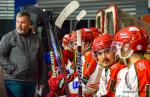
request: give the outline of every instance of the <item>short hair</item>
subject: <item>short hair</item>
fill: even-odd
[[[26,16],[30,19],[28,20],[31,20],[31,16],[28,12],[24,11],[20,11],[22,12],[18,12],[16,17],[19,17]]]

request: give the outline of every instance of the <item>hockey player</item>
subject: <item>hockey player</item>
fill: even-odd
[[[85,77],[89,76],[94,72],[96,71],[95,75],[93,76],[97,75],[97,72],[99,68],[96,69],[96,62],[92,56],[91,52],[90,52],[87,54],[86,52],[90,50],[92,45],[92,43],[94,39],[94,37],[92,36],[98,36],[99,32],[98,29],[96,33],[96,29],[91,32],[91,30],[87,29],[83,28],[85,29],[80,29],[81,31],[82,47],[82,54],[86,55],[86,56],[85,60],[83,56],[83,58],[84,65],[87,65],[87,67],[85,66],[83,67],[86,67],[86,71],[83,75],[83,77]],[[64,81],[63,80],[63,75],[58,75],[58,79],[60,80],[55,79],[55,81],[49,81],[49,84],[52,89],[53,91],[54,89],[53,93],[56,92],[54,93],[58,92],[56,93],[60,95],[62,94],[65,94],[65,87],[64,85],[60,85],[60,82]],[[76,73],[75,72],[74,77],[75,77],[73,81],[70,82],[70,78],[69,81],[67,81],[69,84],[69,91],[71,95],[69,96],[72,97],[77,97],[78,93],[78,78]],[[92,90],[89,88],[88,87],[92,86],[93,85],[88,82],[90,81],[84,81],[83,86],[83,91],[86,97],[91,97]],[[76,44],[77,36],[76,32],[73,32],[71,36],[72,37],[71,40],[72,41],[71,46],[75,49],[77,48]],[[89,83],[89,86],[87,87],[86,84],[87,83]],[[91,81],[94,79],[92,79],[93,75],[91,78],[90,76]],[[52,97],[52,94],[51,96],[49,95],[48,97]],[[86,95],[86,94],[90,94],[90,95]],[[85,73],[86,76],[84,76]],[[93,83],[95,84],[94,81]],[[93,27],[92,29],[94,29]],[[93,34],[94,32],[94,35]]]
[[[71,34],[68,34],[64,35],[64,36],[62,40],[62,42],[63,52],[62,50],[64,65],[65,63],[68,74],[73,74],[75,69],[75,62],[74,64],[75,58],[74,59],[75,55],[74,52],[75,54],[75,52],[71,46],[70,44]]]
[[[130,26],[120,30],[115,36],[114,44],[116,45],[118,51],[117,52],[119,56],[124,62],[124,63],[127,67],[119,71],[117,80],[118,85],[117,85],[115,97],[150,97],[150,60],[148,60],[143,57],[143,53],[146,51],[148,44],[148,42],[149,38],[147,33],[144,29],[134,26]]]
[[[63,49],[62,53],[63,55],[63,60],[62,60],[65,67],[66,71],[63,72],[67,72],[67,75],[65,76],[68,76],[69,77],[67,82],[70,82],[68,81],[74,79],[70,76],[74,73],[74,62],[73,64],[74,58],[74,51],[72,47],[70,45],[70,40],[71,34],[68,34],[64,35],[64,36],[62,40],[62,45]],[[60,81],[63,80],[63,79],[65,75],[63,73],[59,73],[61,74],[57,74],[56,76],[50,77],[48,81],[50,90],[49,95],[48,93],[47,97],[55,97],[57,95],[64,95],[65,87],[65,86],[63,87],[59,86]],[[56,62],[56,61],[55,59],[55,64],[58,64]],[[56,66],[58,65],[55,65],[55,68],[53,69],[57,68]]]
[[[103,97],[114,97],[115,93],[115,88],[117,77],[117,73],[118,73],[120,69],[124,68],[124,65],[120,64],[116,55],[115,54],[116,49],[115,51],[115,49],[111,47],[111,44],[113,40],[113,36],[112,36],[109,34],[105,34],[98,37],[94,40],[92,47],[92,50],[97,61],[97,63],[101,69],[101,74],[97,75],[98,76],[96,77],[101,79],[98,79],[99,83],[99,88],[95,96],[101,97],[105,96]]]
[[[71,36],[68,34],[65,35],[62,40],[62,45],[64,49],[63,52],[63,60],[66,65],[66,66],[68,73],[73,73],[73,71],[77,68],[71,69],[70,70],[71,66],[72,65],[70,65],[66,62],[73,60],[73,59],[72,55],[68,55],[70,54],[74,51],[72,50],[76,50],[77,48],[76,44],[77,42],[76,43],[77,39],[77,32],[73,32],[72,31]],[[50,92],[48,96],[49,97],[51,97],[55,95],[56,94],[58,94],[60,97],[60,95],[64,95],[65,93],[65,86],[64,84],[60,86],[59,87],[59,83],[63,80],[64,76],[64,74],[59,74],[59,75],[53,78],[49,79],[49,82]],[[92,43],[94,38],[92,33],[89,29],[84,28],[79,30],[81,30],[82,47],[82,53],[84,54],[87,50],[91,49],[91,43]],[[72,79],[76,78],[77,80],[77,75],[76,72],[73,76],[72,75],[70,79],[69,77],[67,82],[70,83],[68,82],[72,81]],[[96,28],[93,32],[96,34],[93,35],[97,36],[98,36],[98,30],[96,33]],[[93,68],[95,68],[96,62],[97,61],[93,60]],[[94,71],[90,71],[91,74]],[[91,60],[90,58],[89,62]],[[71,93],[72,95],[72,92]]]
[[[96,66],[96,62],[92,55],[91,49],[92,43],[95,37],[99,36],[99,34],[101,34],[98,30],[98,29],[94,28],[93,27],[91,31],[91,29],[83,28],[81,30],[80,28],[81,36],[81,44],[82,44],[81,48],[82,58],[82,62],[83,64],[81,68],[82,68],[82,74],[83,72],[82,77],[83,77],[82,82],[83,82],[82,87],[84,96],[89,97],[91,97],[91,95],[95,90],[92,89],[91,91],[90,86],[94,85],[92,83],[88,86],[86,85],[89,81],[90,78],[92,78],[91,76],[89,79],[89,75],[90,76],[96,71],[95,75],[97,73],[99,73]],[[73,81],[69,83],[69,88],[71,95],[70,97],[77,97],[78,95],[78,77],[76,77]],[[75,48],[73,49],[77,49],[77,32],[74,32],[71,37],[72,37],[73,45],[71,45]],[[94,84],[95,86],[95,83]]]

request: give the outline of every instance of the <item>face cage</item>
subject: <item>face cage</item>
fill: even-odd
[[[117,52],[116,50],[116,56],[119,56],[119,58],[123,59],[125,65],[127,66],[128,65],[126,59],[128,58],[133,54],[134,50],[131,50],[128,55],[124,57],[123,55],[122,57],[122,51],[124,44],[121,42],[114,42],[113,41],[112,46],[116,48]]]
[[[72,49],[77,50],[77,42],[75,41],[71,41],[69,45],[69,47],[74,48]],[[86,52],[86,50],[90,49],[90,48],[92,44],[93,43],[89,43],[88,47],[86,48],[84,48],[85,41],[81,41],[81,48],[82,46],[85,51],[83,52]]]
[[[68,46],[73,49],[76,50],[74,49],[75,43],[74,41],[71,41]]]

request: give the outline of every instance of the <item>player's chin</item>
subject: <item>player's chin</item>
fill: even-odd
[[[103,62],[102,65],[102,67],[107,68],[111,67],[109,66],[111,65],[107,62]]]

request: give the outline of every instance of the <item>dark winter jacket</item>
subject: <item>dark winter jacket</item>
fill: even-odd
[[[46,71],[46,66],[43,61],[43,52],[42,47],[40,40],[37,36],[37,35],[30,32],[28,35],[24,36],[16,32],[16,30],[12,31],[3,36],[3,37],[0,43],[0,65],[6,70],[5,79],[10,80],[14,80],[26,82],[40,82],[41,84],[45,83]]]

